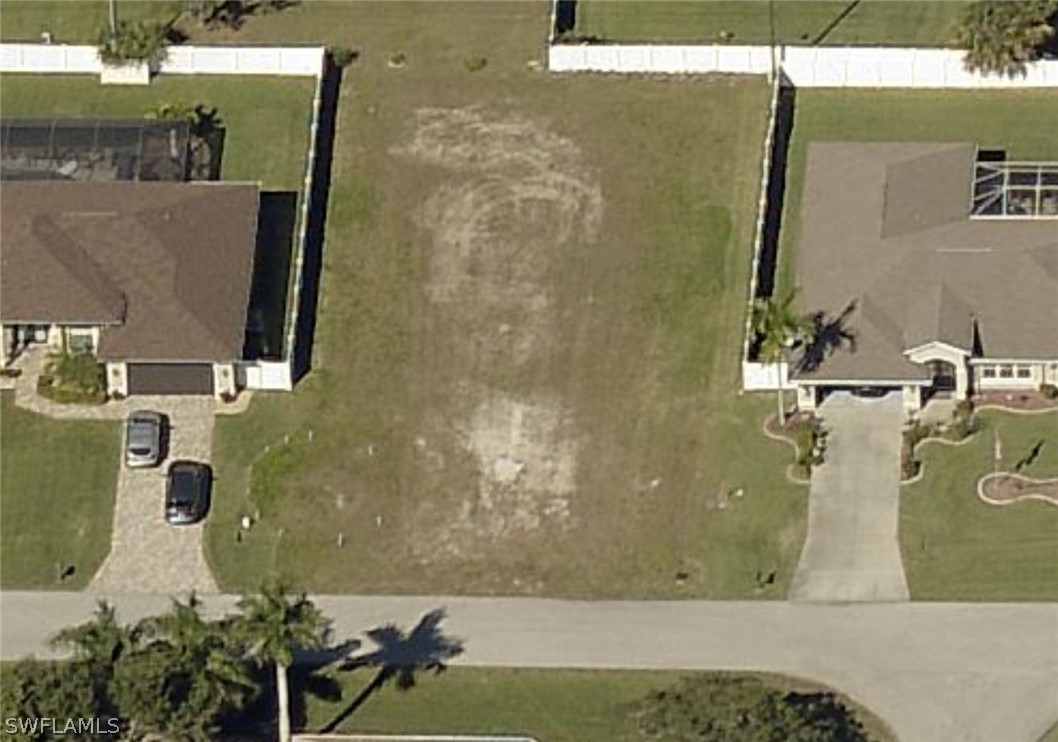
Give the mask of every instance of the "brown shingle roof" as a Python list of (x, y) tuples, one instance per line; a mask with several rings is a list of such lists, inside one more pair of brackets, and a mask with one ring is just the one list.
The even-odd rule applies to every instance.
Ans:
[(0, 318), (5, 323), (105, 324), (98, 355), (104, 359), (208, 361), (241, 359), (257, 228), (258, 186), (245, 184), (126, 182), (104, 183), (7, 181), (0, 185)]
[(969, 217), (976, 148), (971, 144), (814, 142), (809, 145), (796, 262), (796, 281), (801, 290), (798, 303), (802, 310), (837, 316), (853, 301), (858, 308), (849, 315), (847, 328), (856, 334), (855, 349), (839, 349), (812, 372), (801, 371), (799, 377), (823, 380), (896, 380), (922, 378), (921, 368), (907, 361), (903, 352), (934, 340), (972, 351), (975, 319), (986, 357), (1017, 359), (1058, 358), (1058, 219), (973, 219)]

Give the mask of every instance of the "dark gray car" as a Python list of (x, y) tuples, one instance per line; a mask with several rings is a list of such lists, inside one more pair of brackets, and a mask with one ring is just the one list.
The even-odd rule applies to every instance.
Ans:
[(208, 465), (194, 461), (179, 460), (173, 462), (168, 468), (165, 498), (165, 520), (171, 525), (186, 525), (195, 523), (204, 518), (209, 508), (211, 494), (212, 472)]
[(126, 467), (137, 468), (158, 466), (163, 458), (163, 449), (167, 426), (167, 418), (159, 412), (141, 410), (130, 413), (126, 421), (124, 454)]

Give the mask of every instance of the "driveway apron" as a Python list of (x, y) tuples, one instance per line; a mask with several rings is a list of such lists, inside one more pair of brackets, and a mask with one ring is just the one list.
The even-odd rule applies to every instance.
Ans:
[(859, 398), (840, 391), (829, 396), (819, 410), (828, 433), (825, 463), (814, 470), (811, 478), (807, 537), (789, 594), (790, 600), (838, 602), (863, 601), (901, 601), (909, 598), (898, 540), (898, 526), (900, 487), (899, 472), (903, 411), (899, 392), (876, 399)]
[(214, 402), (209, 397), (146, 397), (140, 400), (142, 408), (166, 413), (170, 419), (170, 435), (168, 457), (161, 467), (150, 469), (128, 469), (121, 463), (115, 507), (110, 553), (88, 589), (95, 592), (142, 593), (183, 593), (193, 590), (200, 593), (216, 593), (217, 587), (203, 553), (203, 523), (187, 526), (169, 526), (164, 519), (164, 495), (167, 465), (178, 458), (209, 463), (214, 422)]

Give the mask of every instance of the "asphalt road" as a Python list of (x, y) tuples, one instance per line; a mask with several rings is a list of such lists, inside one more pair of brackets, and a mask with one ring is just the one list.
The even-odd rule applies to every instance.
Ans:
[[(445, 635), (462, 639), (466, 650), (454, 663), (480, 666), (754, 670), (787, 673), (834, 685), (887, 720), (902, 742), (1035, 742), (1058, 717), (1058, 604), (934, 604), (926, 603), (844, 604), (680, 601), (569, 601), (499, 598), (318, 596), (317, 602), (334, 620), (335, 635), (340, 639), (362, 637), (364, 630), (392, 622), (410, 629), (429, 611), (445, 607), (448, 615), (439, 628)], [(50, 655), (46, 639), (60, 628), (88, 618), (97, 596), (84, 593), (7, 592), (0, 594), (0, 656), (6, 660), (30, 654)], [(170, 600), (165, 596), (109, 596), (125, 621), (166, 609)], [(209, 611), (228, 611), (236, 599), (230, 595), (204, 598)], [(361, 653), (373, 648), (365, 638)]]

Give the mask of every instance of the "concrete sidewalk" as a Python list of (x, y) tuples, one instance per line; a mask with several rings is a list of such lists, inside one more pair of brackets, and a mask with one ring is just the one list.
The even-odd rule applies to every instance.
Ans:
[[(773, 602), (581, 601), (499, 598), (318, 596), (317, 603), (333, 619), (337, 639), (362, 638), (365, 652), (372, 648), (363, 631), (391, 621), (410, 629), (427, 611), (443, 607), (449, 611), (441, 630), (464, 641), (466, 651), (455, 663), (486, 666), (665, 669), (720, 669), (768, 671), (797, 675), (834, 686), (865, 705), (890, 724), (902, 742), (1035, 742), (1058, 717), (1058, 604), (941, 604), (907, 603), (830, 605)], [(48, 652), (46, 639), (60, 628), (89, 618), (97, 596), (84, 593), (40, 593), (0, 593), (0, 647), (3, 659)], [(109, 596), (125, 621), (167, 609), (168, 596)], [(211, 612), (230, 610), (236, 599), (233, 595), (204, 598)]]

